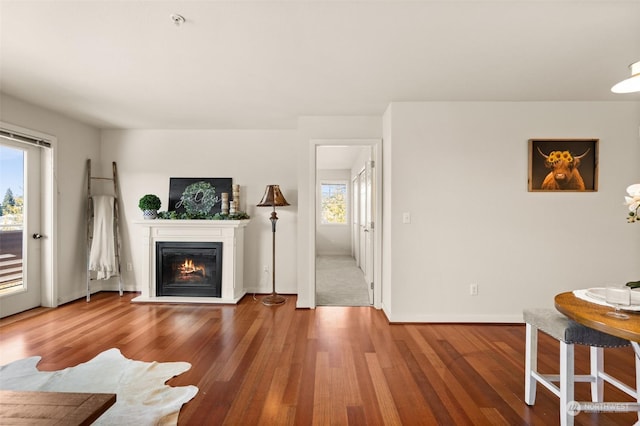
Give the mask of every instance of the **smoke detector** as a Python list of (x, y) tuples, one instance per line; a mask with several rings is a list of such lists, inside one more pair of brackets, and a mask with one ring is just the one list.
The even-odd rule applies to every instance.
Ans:
[(172, 14), (170, 17), (173, 22), (176, 26), (180, 26), (181, 25), (185, 22), (185, 18), (182, 16), (178, 14)]

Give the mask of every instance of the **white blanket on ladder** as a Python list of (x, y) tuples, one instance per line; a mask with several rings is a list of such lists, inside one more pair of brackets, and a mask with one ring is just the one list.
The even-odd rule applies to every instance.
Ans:
[(97, 271), (97, 280), (105, 280), (117, 274), (117, 270), (115, 253), (114, 222), (114, 206), (115, 200), (113, 196), (103, 195), (93, 196), (93, 237), (90, 250), (89, 267), (89, 271)]

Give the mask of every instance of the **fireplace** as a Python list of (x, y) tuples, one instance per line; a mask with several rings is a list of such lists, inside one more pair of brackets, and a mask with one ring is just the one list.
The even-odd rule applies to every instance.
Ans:
[(222, 242), (195, 242), (165, 241), (156, 243), (156, 296), (217, 297), (221, 297), (222, 285)]
[[(134, 221), (140, 231), (141, 254), (140, 267), (136, 269), (136, 278), (140, 283), (141, 295), (131, 300), (135, 303), (194, 303), (237, 304), (246, 293), (243, 280), (244, 260), (244, 231), (250, 220), (186, 220), (156, 219)], [(157, 243), (168, 243), (169, 248), (178, 246), (180, 250), (196, 248), (211, 250), (211, 242), (220, 244), (216, 247), (216, 269), (220, 291), (217, 296), (197, 296), (187, 295), (171, 296), (158, 293), (157, 278), (163, 271), (159, 271), (157, 258), (161, 256), (157, 249)], [(172, 283), (171, 287), (195, 287), (194, 283)], [(194, 245), (185, 247), (184, 243), (195, 243)]]

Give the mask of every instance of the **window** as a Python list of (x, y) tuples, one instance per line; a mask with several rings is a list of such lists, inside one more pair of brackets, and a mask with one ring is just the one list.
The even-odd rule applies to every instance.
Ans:
[(348, 212), (347, 199), (347, 182), (329, 182), (325, 183), (321, 183), (321, 201), (320, 205), (321, 211), (321, 224), (347, 224)]
[(0, 290), (23, 288), (23, 234), (24, 186), (25, 178), (24, 167), (26, 158), (25, 151), (15, 146), (0, 144), (0, 163), (1, 167), (0, 178), (0, 213)]

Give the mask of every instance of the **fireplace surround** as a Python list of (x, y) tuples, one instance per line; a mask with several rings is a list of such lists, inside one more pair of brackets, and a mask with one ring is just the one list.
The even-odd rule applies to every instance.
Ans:
[[(244, 230), (250, 220), (165, 220), (157, 219), (132, 222), (140, 229), (142, 247), (140, 267), (136, 277), (141, 284), (141, 295), (133, 299), (132, 302), (181, 303), (237, 303), (246, 293), (243, 286)], [(168, 247), (181, 256), (191, 251), (192, 260), (202, 260), (214, 252), (217, 266), (209, 265), (209, 270), (205, 267), (187, 264), (181, 272), (179, 265), (164, 272), (158, 269), (158, 257), (164, 252), (157, 247)], [(182, 282), (172, 282), (167, 293), (163, 290), (158, 291), (157, 281), (164, 273), (175, 274), (185, 273)], [(210, 290), (206, 295), (202, 288), (196, 288), (204, 284), (199, 276), (215, 273), (219, 274), (219, 289)], [(195, 291), (189, 295), (188, 288)]]

